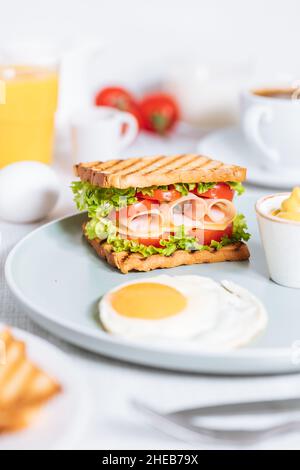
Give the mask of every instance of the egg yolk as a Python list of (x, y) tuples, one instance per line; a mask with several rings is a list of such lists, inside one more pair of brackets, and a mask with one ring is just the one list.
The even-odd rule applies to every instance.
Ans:
[(111, 304), (115, 311), (119, 314), (126, 317), (134, 318), (155, 320), (165, 318), (177, 314), (185, 308), (187, 304), (186, 297), (176, 289), (167, 285), (158, 283), (145, 282), (141, 283), (131, 284), (124, 287), (115, 292), (111, 296)]

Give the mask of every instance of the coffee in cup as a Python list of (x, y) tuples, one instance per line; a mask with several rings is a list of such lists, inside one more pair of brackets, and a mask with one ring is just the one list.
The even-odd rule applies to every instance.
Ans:
[(252, 90), (252, 93), (258, 96), (270, 98), (290, 100), (300, 99), (300, 89), (298, 88), (262, 88), (260, 89), (256, 89)]
[(253, 88), (242, 93), (240, 102), (241, 110), (241, 126), (247, 142), (252, 146), (255, 151), (253, 155), (257, 164), (259, 166), (274, 172), (292, 170), (300, 170), (300, 88), (273, 86), (267, 87)]

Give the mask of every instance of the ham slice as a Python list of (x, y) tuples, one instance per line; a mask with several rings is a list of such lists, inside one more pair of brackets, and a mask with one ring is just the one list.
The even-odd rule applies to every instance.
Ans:
[(134, 237), (139, 238), (156, 238), (161, 236), (164, 230), (164, 219), (162, 213), (157, 209), (152, 209), (154, 210), (144, 211), (122, 220), (119, 225), (118, 230), (120, 234), (127, 235), (132, 238)]
[(233, 220), (236, 214), (236, 210), (232, 202), (226, 199), (209, 199), (201, 198), (191, 193), (171, 203), (165, 204), (162, 210), (169, 229), (169, 231), (181, 225), (183, 225), (188, 228), (201, 228), (213, 230), (224, 230)]
[(178, 227), (182, 225), (188, 229), (197, 228), (201, 228), (211, 230), (225, 230), (232, 222), (236, 214), (236, 210), (232, 202), (226, 199), (209, 199), (201, 198), (191, 193), (169, 203), (161, 203), (158, 207), (156, 203), (153, 209), (145, 210), (131, 216), (123, 218), (119, 221), (119, 225), (118, 230), (121, 235), (131, 238), (160, 238), (164, 232), (175, 232)]
[(204, 218), (206, 211), (206, 204), (204, 200), (189, 192), (189, 195), (181, 197), (177, 200), (170, 203), (166, 203), (162, 205), (161, 209), (164, 215), (164, 217), (169, 228), (175, 228), (182, 225), (189, 228), (202, 227), (204, 222)]
[(236, 210), (232, 202), (226, 199), (218, 199), (214, 200), (210, 198), (207, 202), (207, 210), (205, 218), (205, 228), (212, 230), (224, 230), (233, 220), (236, 214)]

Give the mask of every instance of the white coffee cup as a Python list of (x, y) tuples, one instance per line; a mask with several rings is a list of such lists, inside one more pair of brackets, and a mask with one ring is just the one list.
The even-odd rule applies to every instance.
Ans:
[(138, 123), (134, 116), (129, 113), (123, 112), (107, 107), (94, 107), (79, 111), (73, 114), (71, 121), (71, 127), (73, 158), (75, 163), (93, 161), (105, 161), (113, 158), (119, 156), (120, 151), (132, 143), (138, 134)]
[[(265, 87), (265, 88), (249, 90), (242, 93), (240, 102), (241, 110), (241, 124), (243, 132), (249, 144), (253, 146), (256, 151), (253, 154), (256, 164), (266, 169), (276, 172), (287, 170), (300, 169), (300, 104), (299, 95), (296, 90), (279, 87)], [(284, 97), (284, 91), (291, 94), (289, 98)]]

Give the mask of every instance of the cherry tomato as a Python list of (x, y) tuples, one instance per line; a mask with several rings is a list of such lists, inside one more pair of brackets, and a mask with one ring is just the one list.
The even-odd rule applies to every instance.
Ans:
[(108, 106), (116, 108), (125, 111), (127, 111), (129, 103), (135, 102), (133, 95), (129, 92), (123, 88), (119, 87), (108, 87), (104, 88), (98, 92), (95, 98), (95, 104), (98, 106)]
[(144, 128), (144, 120), (141, 112), (139, 106), (134, 102), (130, 102), (132, 103), (129, 103), (126, 111), (133, 115), (136, 119), (138, 123), (140, 129)]
[(139, 192), (135, 195), (139, 198), (155, 201), (162, 202), (171, 202), (180, 198), (181, 197), (181, 193), (175, 189), (172, 185), (168, 190), (157, 189), (153, 190), (153, 194), (150, 196)]
[(190, 231), (190, 235), (196, 238), (199, 242), (200, 243), (204, 245), (210, 245), (211, 241), (213, 240), (219, 243), (224, 236), (228, 236), (229, 238), (232, 236), (233, 228), (233, 224), (231, 224), (224, 230), (213, 230), (197, 229), (193, 229)]
[(193, 191), (194, 193), (199, 196), (204, 198), (219, 199), (227, 199), (231, 201), (233, 200), (234, 194), (234, 190), (230, 188), (231, 187), (227, 184), (222, 182), (216, 184), (213, 188), (203, 193), (198, 193), (197, 188), (197, 186)]
[(98, 106), (106, 106), (115, 108), (133, 114), (137, 120), (140, 128), (143, 127), (143, 119), (138, 105), (135, 99), (132, 94), (123, 88), (119, 87), (108, 87), (99, 91), (96, 95), (95, 100), (95, 104)]
[(179, 109), (177, 104), (173, 97), (163, 93), (156, 93), (144, 97), (140, 104), (140, 109), (143, 117), (144, 123), (144, 128), (150, 131), (152, 131), (160, 134), (164, 134), (173, 128), (179, 118)]

